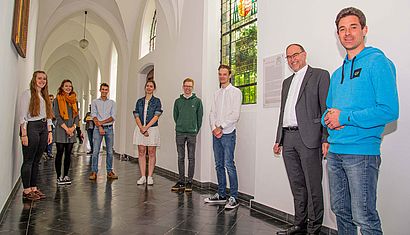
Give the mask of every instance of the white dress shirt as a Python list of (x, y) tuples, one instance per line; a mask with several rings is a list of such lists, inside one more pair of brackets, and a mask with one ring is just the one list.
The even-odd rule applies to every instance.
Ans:
[(239, 119), (242, 102), (242, 92), (231, 84), (230, 84), (225, 88), (221, 88), (216, 91), (214, 95), (214, 99), (211, 107), (210, 116), (210, 123), (211, 131), (218, 127), (223, 127), (223, 134), (227, 134), (231, 133), (236, 129), (236, 125)]
[(287, 97), (287, 99), (285, 105), (283, 119), (283, 127), (289, 127), (298, 126), (296, 114), (296, 110), (295, 110), (301, 86), (302, 83), (306, 73), (308, 67), (306, 64), (304, 67), (294, 74), (289, 90)]

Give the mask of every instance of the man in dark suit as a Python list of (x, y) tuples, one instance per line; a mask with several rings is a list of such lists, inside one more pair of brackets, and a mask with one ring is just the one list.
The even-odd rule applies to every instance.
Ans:
[(294, 205), (295, 215), (294, 226), (286, 230), (277, 232), (278, 235), (295, 234), (319, 234), (322, 225), (323, 215), (322, 168), (322, 156), (327, 154), (328, 147), (326, 130), (321, 125), (321, 117), (326, 109), (326, 101), (330, 78), (328, 71), (311, 67), (306, 64), (306, 52), (302, 46), (298, 44), (291, 44), (286, 49), (286, 58), (291, 69), (294, 71), (293, 75), (284, 80), (282, 87), (280, 117), (277, 132), (276, 141), (273, 149), (275, 154), (280, 154), (283, 147), (283, 157), (291, 189), (294, 199)]

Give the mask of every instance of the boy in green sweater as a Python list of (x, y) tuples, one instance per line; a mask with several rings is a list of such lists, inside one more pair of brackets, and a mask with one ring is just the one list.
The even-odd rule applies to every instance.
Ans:
[[(183, 82), (183, 92), (178, 99), (175, 100), (173, 111), (173, 115), (176, 126), (176, 140), (178, 159), (179, 181), (172, 187), (171, 191), (177, 191), (184, 190), (187, 192), (192, 192), (192, 183), (195, 166), (195, 157), (196, 137), (202, 125), (203, 110), (202, 101), (193, 92), (194, 82), (191, 78), (186, 78)], [(185, 184), (185, 144), (187, 145), (188, 153), (188, 180)]]

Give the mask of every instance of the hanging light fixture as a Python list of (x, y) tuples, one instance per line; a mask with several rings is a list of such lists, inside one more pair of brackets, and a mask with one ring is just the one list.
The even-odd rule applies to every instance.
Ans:
[(83, 40), (82, 38), (79, 42), (79, 46), (83, 49), (86, 49), (88, 47), (89, 43), (88, 41), (85, 37), (86, 29), (87, 15), (87, 11), (85, 11), (85, 18), (84, 25), (84, 29)]

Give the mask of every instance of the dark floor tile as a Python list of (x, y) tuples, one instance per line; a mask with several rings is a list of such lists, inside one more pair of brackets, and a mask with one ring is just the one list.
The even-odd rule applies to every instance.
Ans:
[(213, 234), (217, 235), (221, 234), (225, 234), (229, 232), (231, 230), (232, 226), (214, 225), (210, 225), (208, 224), (201, 229), (200, 234)]
[(178, 225), (176, 227), (177, 229), (188, 230), (194, 231), (197, 232), (201, 231), (202, 229), (206, 224), (206, 223), (200, 220), (195, 220), (189, 219), (182, 222)]
[(48, 235), (68, 235), (73, 234), (72, 232), (59, 230), (55, 229), (45, 228), (38, 228), (30, 226), (29, 227), (27, 231), (27, 234), (35, 235), (39, 234), (44, 235), (50, 234)]
[(28, 222), (7, 222), (7, 221), (1, 225), (0, 226), (0, 232), (15, 231), (24, 231), (26, 230), (28, 226)]
[(178, 229), (174, 229), (166, 233), (166, 235), (194, 235), (199, 234), (198, 232), (187, 230)]
[(32, 203), (22, 201), (22, 189), (18, 190), (0, 225), (0, 234), (142, 234), (146, 235), (153, 234), (273, 234), (278, 230), (288, 225), (242, 205), (234, 210), (225, 210), (223, 205), (211, 205), (204, 203), (204, 199), (215, 192), (208, 189), (194, 188), (193, 193), (173, 193), (170, 189), (176, 182), (159, 175), (154, 176), (155, 186), (136, 186), (136, 181), (140, 176), (137, 161), (124, 161), (114, 158), (114, 169), (120, 179), (113, 181), (106, 179), (105, 164), (105, 154), (103, 154), (97, 181), (88, 180), (90, 169), (90, 156), (74, 151), (71, 167), (69, 174), (72, 179), (72, 185), (62, 186), (56, 185), (56, 176), (54, 170), (54, 160), (49, 160), (40, 164), (39, 187), (48, 197), (44, 200)]
[(154, 225), (131, 225), (127, 227), (115, 227), (108, 231), (100, 234), (105, 235), (109, 235), (114, 234), (112, 235), (121, 234), (130, 234), (145, 235), (149, 235), (166, 234), (167, 232), (172, 230), (172, 228), (162, 226)]
[(26, 230), (21, 230), (23, 231), (0, 231), (0, 235), (24, 235), (26, 234)]

